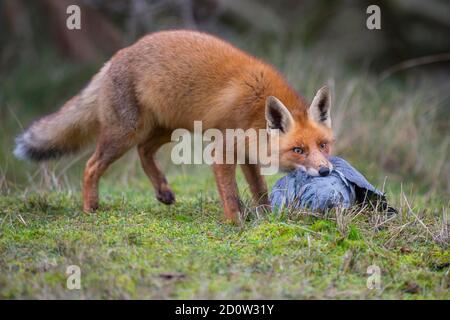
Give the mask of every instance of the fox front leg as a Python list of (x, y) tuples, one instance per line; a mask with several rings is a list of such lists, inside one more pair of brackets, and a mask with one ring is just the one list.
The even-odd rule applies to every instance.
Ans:
[(220, 197), (221, 197), (224, 209), (224, 214), (226, 219), (238, 223), (241, 221), (241, 207), (238, 193), (238, 189), (236, 179), (236, 164), (213, 164), (213, 169)]

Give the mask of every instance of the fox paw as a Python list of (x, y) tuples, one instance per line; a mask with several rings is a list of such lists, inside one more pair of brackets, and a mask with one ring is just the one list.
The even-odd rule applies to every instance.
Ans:
[(97, 211), (99, 207), (99, 205), (98, 204), (95, 204), (91, 205), (84, 205), (83, 207), (83, 211), (86, 213), (93, 213)]
[(172, 190), (168, 189), (164, 190), (158, 190), (156, 196), (157, 199), (162, 203), (167, 204), (165, 205), (170, 205), (175, 203), (175, 195)]

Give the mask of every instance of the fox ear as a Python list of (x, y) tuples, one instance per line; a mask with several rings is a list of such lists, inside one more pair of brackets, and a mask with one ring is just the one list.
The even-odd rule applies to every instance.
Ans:
[(279, 129), (284, 133), (288, 131), (292, 125), (294, 121), (292, 116), (288, 109), (284, 105), (280, 100), (273, 96), (270, 96), (266, 98), (265, 115), (267, 121), (268, 129)]
[(331, 98), (329, 90), (327, 86), (323, 86), (325, 87), (320, 88), (316, 94), (309, 108), (308, 113), (309, 117), (315, 121), (319, 123), (323, 124), (331, 129), (331, 117), (330, 113), (331, 105)]

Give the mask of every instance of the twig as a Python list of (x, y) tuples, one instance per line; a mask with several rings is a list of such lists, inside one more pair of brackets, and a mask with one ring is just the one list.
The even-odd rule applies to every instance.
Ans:
[(409, 204), (408, 200), (407, 200), (405, 195), (403, 193), (403, 196), (409, 209), (409, 211), (420, 224), (424, 227), (427, 232), (431, 235), (432, 239), (434, 239), (434, 235), (433, 234), (429, 229), (418, 216), (414, 213)]
[(417, 58), (406, 60), (390, 67), (381, 72), (379, 78), (379, 83), (395, 73), (407, 69), (423, 65), (439, 62), (450, 61), (450, 53), (441, 53), (443, 54), (438, 54), (425, 56)]

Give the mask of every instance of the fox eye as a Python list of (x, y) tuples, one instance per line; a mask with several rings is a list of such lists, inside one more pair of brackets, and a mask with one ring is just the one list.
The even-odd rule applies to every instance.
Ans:
[(300, 154), (304, 154), (304, 150), (300, 147), (294, 147), (293, 150), (294, 152)]
[(327, 145), (327, 143), (321, 143), (319, 146), (321, 150), (325, 149)]

